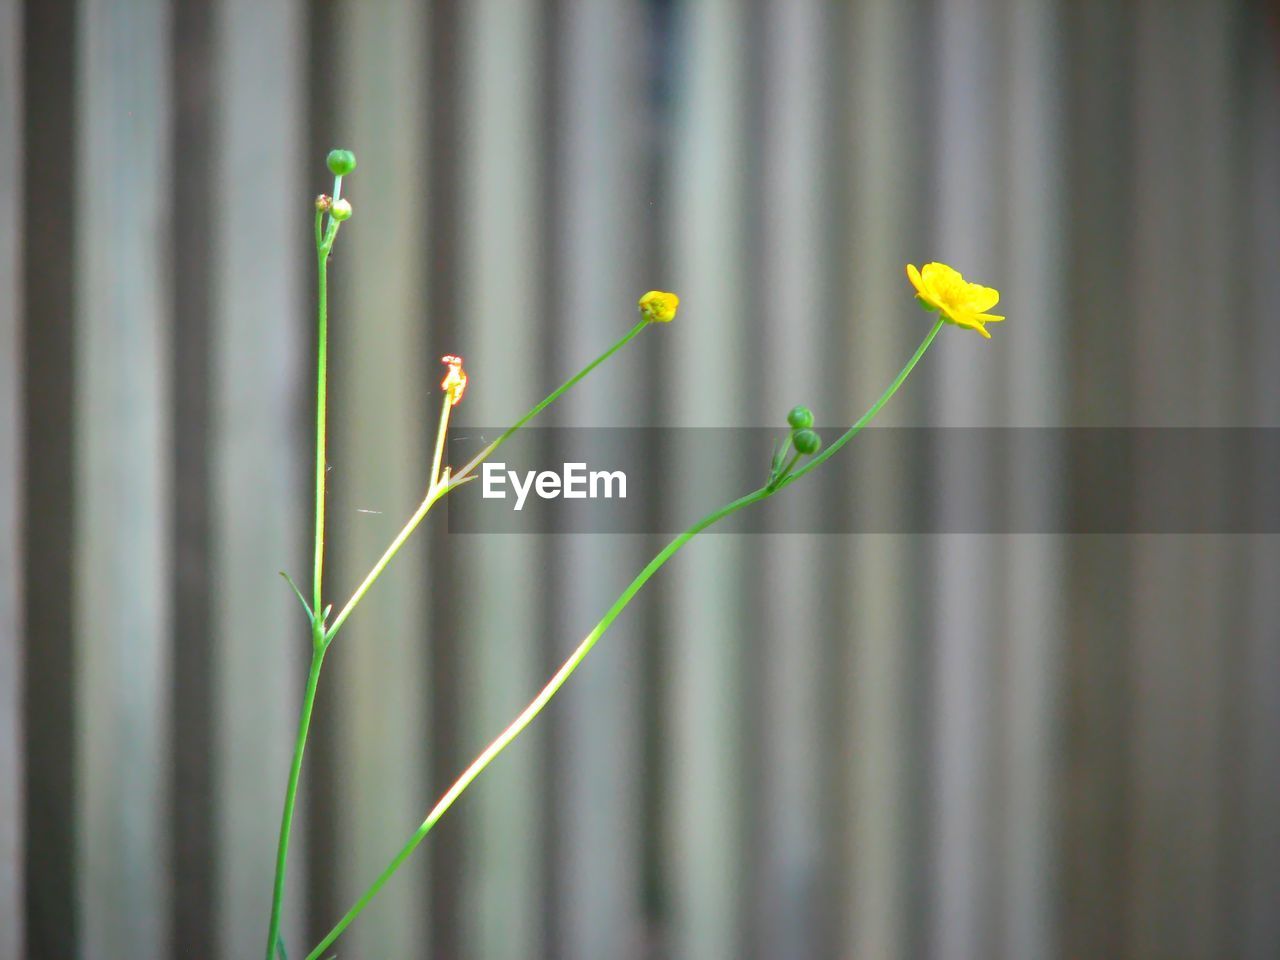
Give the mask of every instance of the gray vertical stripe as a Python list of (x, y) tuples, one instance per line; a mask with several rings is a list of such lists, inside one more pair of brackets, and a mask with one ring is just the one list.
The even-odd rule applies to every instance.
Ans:
[(16, 173), (0, 182), (0, 206), (12, 213), (0, 228), (0, 287), (14, 293), (0, 301), (0, 461), (8, 466), (0, 472), (0, 811), (6, 811), (0, 818), (0, 956), (20, 956), (24, 949), (23, 869), (24, 855), (22, 785), (25, 781), (21, 699), (23, 654), (20, 646), (23, 621), (22, 598), (22, 479), (23, 475), (22, 410), (21, 266), (23, 217), (21, 159), (23, 146), (21, 89), (22, 47), (18, 3), (0, 2), (0, 167)]
[[(439, 367), (428, 355), (429, 326), (424, 321), (425, 204), (422, 190), (412, 186), (425, 173), (422, 120), (427, 72), (420, 53), (424, 14), (421, 3), (403, 2), (341, 7), (335, 27), (340, 82), (334, 84), (334, 146), (353, 146), (359, 165), (342, 189), (356, 212), (341, 230), (331, 261), (332, 422), (330, 464), (332, 550), (325, 599), (340, 608), (425, 494), (434, 432)], [(320, 702), (339, 713), (334, 774), (338, 784), (337, 869), (342, 904), (354, 902), (426, 813), (429, 783), (422, 773), (431, 745), (427, 675), (432, 638), (427, 628), (427, 570), (423, 539), (416, 539), (402, 550), (335, 640)], [(373, 956), (412, 956), (425, 940), (427, 916), (419, 907), (427, 895), (426, 861), (413, 862), (345, 942), (346, 951)], [(306, 165), (318, 184), (330, 179), (316, 156)]]
[[(750, 707), (746, 689), (747, 625), (742, 547), (736, 538), (716, 538), (697, 545), (679, 559), (680, 571), (668, 588), (671, 601), (659, 622), (667, 640), (660, 733), (669, 768), (666, 774), (664, 876), (668, 896), (669, 956), (685, 958), (735, 958), (745, 955), (745, 844), (749, 803), (746, 795), (744, 718)], [(746, 347), (747, 271), (742, 261), (745, 191), (746, 110), (741, 93), (746, 69), (746, 15), (732, 2), (683, 4), (678, 21), (686, 52), (685, 90), (675, 106), (670, 181), (671, 216), (660, 236), (671, 249), (671, 285), (683, 298), (676, 327), (656, 330), (667, 370), (689, 370), (689, 357), (699, 357), (696, 372), (667, 378), (666, 418), (674, 424), (700, 426), (749, 422), (748, 386), (740, 375)], [(718, 491), (746, 489), (756, 475), (709, 477), (675, 469), (673, 477), (680, 491), (665, 508), (683, 524), (697, 520), (688, 504), (712, 502)]]
[[(934, 543), (931, 605), (936, 663), (934, 722), (936, 859), (933, 868), (932, 957), (976, 960), (994, 952), (994, 813), (1001, 798), (994, 785), (998, 763), (993, 737), (997, 728), (995, 655), (999, 649), (991, 576), (1002, 564), (1001, 545), (993, 538), (946, 535)], [(999, 63), (1003, 52), (997, 41), (998, 11), (994, 2), (973, 3), (943, 0), (938, 9), (934, 81), (938, 111), (933, 128), (934, 196), (936, 257), (949, 261), (974, 281), (1001, 275), (994, 220), (1000, 211), (1002, 156), (996, 151), (997, 117), (987, 105), (1000, 102)], [(937, 359), (939, 374), (932, 412), (934, 422), (943, 425), (982, 425), (1000, 421), (995, 388), (1005, 360), (990, 342), (969, 331), (948, 327)], [(946, 518), (988, 512), (997, 473), (982, 445), (953, 441), (943, 442), (933, 478), (938, 508)], [(1003, 335), (997, 323), (992, 336)]]
[[(925, 671), (909, 637), (916, 631), (910, 591), (923, 542), (914, 538), (876, 535), (854, 538), (846, 551), (844, 657), (840, 659), (845, 717), (843, 756), (846, 760), (839, 820), (845, 837), (839, 945), (841, 957), (902, 956), (912, 953), (913, 838), (922, 832), (913, 812), (913, 771), (924, 765), (911, 755), (918, 750), (912, 712)], [(834, 317), (844, 317), (849, 375), (839, 396), (841, 421), (852, 422), (872, 401), (928, 329), (927, 318), (910, 304), (904, 264), (930, 259), (916, 227), (928, 194), (927, 163), (921, 152), (929, 132), (922, 109), (927, 72), (917, 68), (920, 10), (899, 2), (869, 2), (851, 8), (847, 23), (847, 253), (835, 269), (844, 276)], [(866, 499), (888, 504), (901, 515), (909, 508), (908, 479), (892, 465), (867, 460), (859, 468), (856, 489), (844, 493), (850, 511)], [(876, 423), (901, 425), (922, 422), (923, 396), (939, 358), (930, 357)]]
[[(641, 177), (649, 103), (644, 83), (644, 38), (641, 6), (631, 0), (567, 0), (558, 10), (562, 61), (555, 93), (563, 118), (558, 134), (557, 278), (552, 296), (560, 311), (557, 344), (565, 373), (618, 338), (637, 319), (635, 301), (648, 288), (640, 269), (641, 227), (649, 209)], [(637, 807), (641, 755), (638, 718), (641, 658), (649, 655), (631, 610), (608, 635), (604, 651), (585, 665), (558, 712), (553, 737), (562, 757), (559, 782), (561, 934), (554, 955), (585, 960), (599, 956), (636, 957), (641, 955), (639, 811)], [(557, 600), (553, 632), (557, 663), (577, 644), (644, 560), (636, 542), (570, 535), (554, 542)], [(647, 422), (639, 356), (666, 330), (649, 330), (607, 369), (575, 390), (555, 412), (553, 422), (576, 426), (636, 425)]]
[(165, 451), (170, 446), (166, 258), (169, 185), (168, 8), (156, 1), (122, 7), (91, 1), (83, 6), (79, 22), (79, 108), (83, 121), (77, 159), (77, 232), (86, 239), (77, 257), (78, 382), (76, 399), (77, 567), (82, 573), (75, 585), (77, 695), (83, 706), (77, 725), (77, 846), (80, 902), (84, 920), (82, 957), (161, 957), (167, 949), (167, 732), (169, 670), (167, 590), (158, 590), (170, 562)]
[[(303, 295), (313, 193), (290, 188), (301, 183), (300, 150), (303, 129), (301, 7), (293, 2), (262, 7), (246, 0), (222, 0), (216, 18), (219, 104), (216, 132), (215, 222), (213, 336), (213, 576), (215, 644), (215, 701), (220, 723), (214, 758), (217, 780), (217, 950), (223, 958), (254, 956), (262, 950), (269, 914), (276, 839), (310, 637), (295, 600), (276, 574), (283, 566), (300, 584), (309, 582), (310, 557), (298, 556), (302, 518), (310, 514), (310, 475), (296, 455), (295, 430), (310, 418), (311, 401), (303, 401), (307, 309), (311, 300)], [(300, 937), (297, 892), (306, 873), (303, 809), (298, 810), (290, 856), (293, 891), (283, 935), (295, 954)]]
[[(828, 304), (829, 275), (825, 228), (831, 190), (823, 163), (830, 126), (824, 110), (829, 66), (827, 7), (813, 1), (768, 6), (762, 22), (768, 55), (761, 74), (766, 83), (761, 109), (760, 272), (757, 277), (755, 312), (764, 358), (754, 393), (758, 425), (776, 425), (783, 436), (787, 411), (797, 403), (813, 407), (819, 424), (832, 423), (818, 371), (823, 370), (821, 333)], [(759, 584), (763, 616), (760, 641), (761, 807), (760, 868), (755, 889), (756, 957), (795, 958), (822, 954), (826, 894), (823, 800), (826, 771), (822, 738), (825, 613), (818, 587), (821, 555), (814, 539), (783, 533), (757, 543), (764, 580)], [(790, 498), (819, 496), (814, 479), (794, 491)], [(768, 470), (768, 454), (762, 450), (758, 473)]]
[[(535, 4), (469, 3), (465, 13), (465, 109), (463, 242), (465, 253), (457, 347), (467, 359), (472, 378), (467, 398), (456, 408), (458, 436), (474, 439), (474, 430), (498, 427), (521, 414), (548, 392), (537, 363), (560, 304), (545, 288), (545, 252), (540, 228), (547, 209), (540, 191), (547, 134), (538, 117), (545, 85), (540, 38), (547, 28), (547, 14)], [(495, 737), (544, 682), (545, 589), (533, 572), (545, 569), (541, 545), (526, 537), (452, 537), (447, 544), (449, 562), (464, 570), (460, 634), (465, 652), (461, 679), (468, 691), (460, 724), (465, 753), (474, 754)], [(540, 863), (546, 855), (544, 788), (547, 724), (540, 723), (477, 786), (469, 808), (463, 881), (469, 909), (465, 921), (466, 956), (499, 960), (541, 956), (546, 924), (539, 895)], [(511, 469), (528, 469), (530, 465), (512, 462)]]

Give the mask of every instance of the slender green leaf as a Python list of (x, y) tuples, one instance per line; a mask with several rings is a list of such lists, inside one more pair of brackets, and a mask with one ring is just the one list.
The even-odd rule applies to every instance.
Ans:
[(286, 580), (302, 605), (307, 614), (309, 622), (314, 619), (314, 614), (310, 606), (305, 599), (302, 593), (297, 585), (285, 571), (279, 571), (279, 575)]

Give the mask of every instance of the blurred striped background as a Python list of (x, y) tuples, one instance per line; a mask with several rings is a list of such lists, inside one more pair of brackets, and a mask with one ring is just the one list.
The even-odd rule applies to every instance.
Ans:
[[(342, 602), (421, 496), (445, 352), (463, 353), (472, 379), (460, 424), (505, 424), (623, 332), (644, 289), (676, 289), (684, 299), (678, 322), (647, 334), (549, 414), (547, 425), (770, 426), (803, 401), (828, 425), (850, 421), (880, 392), (925, 331), (901, 266), (941, 258), (1005, 292), (994, 341), (946, 330), (883, 424), (1280, 426), (1280, 39), (1276, 5), (1255, 0), (451, 0), (0, 0), (0, 420), (0, 958), (258, 957), (265, 934), (276, 829), (307, 651), (307, 629), (277, 570), (307, 571), (313, 328), (312, 198), (328, 186), (323, 154), (341, 144), (360, 157), (333, 266), (330, 599)], [(615, 958), (1268, 958), (1280, 955), (1280, 545), (1274, 536), (768, 536), (700, 539), (648, 587), (537, 726), (477, 784), (335, 951), (339, 957)], [(521, 707), (662, 541), (644, 536), (449, 536), (438, 514), (393, 565), (329, 653), (307, 765), (286, 942), (301, 957), (373, 878), (460, 769)], [(903, 515), (1062, 511), (1060, 492), (1019, 483), (1021, 466), (967, 449), (954, 467), (910, 478), (867, 463), (860, 490), (809, 488), (842, 512), (874, 491)], [(761, 463), (691, 477), (672, 461), (663, 515), (692, 521), (686, 503), (757, 484)], [(1063, 484), (1110, 465), (1062, 463)], [(1274, 497), (1273, 481), (1240, 490), (1241, 498)]]

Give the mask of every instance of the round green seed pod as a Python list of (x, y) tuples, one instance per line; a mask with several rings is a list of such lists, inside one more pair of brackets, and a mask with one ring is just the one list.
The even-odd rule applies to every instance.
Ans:
[(350, 150), (336, 149), (329, 152), (327, 160), (328, 169), (336, 176), (344, 176), (353, 172), (356, 167), (356, 158)]
[(802, 406), (795, 406), (789, 412), (787, 416), (787, 421), (791, 428), (798, 430), (812, 427), (814, 420), (814, 416), (812, 412), (809, 408)]
[(331, 215), (335, 221), (342, 222), (350, 218), (354, 210), (348, 200), (342, 198), (331, 204)]
[(796, 450), (803, 455), (811, 456), (817, 453), (821, 447), (821, 439), (818, 433), (806, 427), (794, 431), (792, 435), (792, 441)]

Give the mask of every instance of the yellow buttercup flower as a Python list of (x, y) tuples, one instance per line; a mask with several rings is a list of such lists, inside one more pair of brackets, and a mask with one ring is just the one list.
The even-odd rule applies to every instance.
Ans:
[(658, 291), (649, 291), (639, 299), (638, 304), (641, 313), (648, 320), (656, 322), (669, 322), (675, 317), (679, 304), (679, 297), (674, 293)]
[(985, 313), (999, 302), (999, 292), (993, 288), (966, 281), (960, 272), (945, 264), (933, 262), (918, 270), (913, 264), (907, 264), (906, 271), (909, 279), (917, 291), (916, 296), (928, 309), (939, 311), (943, 319), (958, 326), (975, 330), (985, 337), (991, 338), (985, 329), (985, 323), (1005, 320), (1003, 316)]

